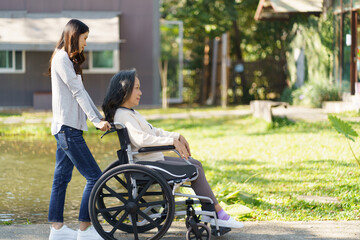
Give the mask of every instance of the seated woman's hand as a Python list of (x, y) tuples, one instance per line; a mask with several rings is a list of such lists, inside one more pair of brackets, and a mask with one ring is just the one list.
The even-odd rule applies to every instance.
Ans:
[(184, 136), (180, 135), (179, 140), (180, 142), (184, 144), (189, 154), (190, 157), (191, 155), (191, 153), (189, 144), (185, 138)]
[(174, 139), (174, 144), (175, 148), (179, 153), (181, 157), (186, 159), (187, 160), (190, 155), (186, 147), (183, 143), (178, 140)]

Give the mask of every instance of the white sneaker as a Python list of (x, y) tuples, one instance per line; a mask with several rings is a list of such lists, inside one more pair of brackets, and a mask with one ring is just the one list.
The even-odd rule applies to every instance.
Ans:
[[(219, 228), (220, 227), (237, 228), (242, 228), (244, 227), (243, 223), (237, 221), (231, 217), (227, 220), (223, 220), (219, 219), (217, 220)], [(214, 218), (210, 218), (209, 216), (203, 215), (201, 219), (203, 222), (207, 222), (211, 224), (210, 225), (216, 226)]]
[(63, 225), (62, 228), (61, 228), (57, 230), (55, 228), (51, 227), (49, 238), (49, 240), (76, 240), (77, 238), (77, 233), (76, 231), (69, 228), (65, 225)]
[(89, 227), (84, 231), (82, 231), (79, 229), (77, 233), (77, 240), (103, 240), (103, 239), (98, 233), (92, 225)]

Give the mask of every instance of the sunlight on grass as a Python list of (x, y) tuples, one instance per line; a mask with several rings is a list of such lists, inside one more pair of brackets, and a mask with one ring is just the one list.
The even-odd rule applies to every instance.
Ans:
[[(285, 119), (279, 119), (272, 125), (264, 121), (247, 116), (241, 117), (222, 117), (206, 119), (189, 119), (183, 120), (173, 119), (149, 121), (155, 126), (171, 131), (176, 131), (184, 135), (190, 143), (193, 157), (203, 163), (207, 178), (222, 206), (238, 219), (245, 220), (356, 220), (360, 220), (360, 171), (344, 138), (340, 136), (333, 130), (328, 122), (317, 122), (313, 123), (301, 122), (294, 123)], [(35, 138), (50, 134), (50, 123), (44, 121), (50, 116), (46, 113), (40, 116), (44, 122), (28, 124), (4, 124), (3, 121), (14, 116), (0, 115), (0, 136), (10, 137), (23, 135)], [(338, 201), (332, 202), (305, 201), (303, 196), (320, 197), (331, 197)], [(94, 135), (102, 135), (89, 123), (90, 130), (87, 134)], [(355, 152), (360, 152), (360, 146), (355, 143), (351, 143)], [(354, 130), (360, 131), (360, 123), (353, 123)], [(160, 110), (138, 110), (150, 114)], [(32, 119), (31, 114), (19, 116), (25, 119)], [(111, 144), (105, 140), (101, 144)], [(186, 109), (168, 111), (187, 111)]]
[[(153, 125), (179, 132), (188, 138), (191, 145), (194, 158), (201, 160), (205, 169), (207, 177), (217, 197), (223, 206), (241, 209), (245, 206), (253, 211), (236, 212), (237, 217), (241, 219), (256, 220), (341, 220), (360, 219), (359, 209), (360, 205), (359, 182), (360, 171), (353, 159), (346, 143), (331, 127), (327, 122), (310, 123), (300, 122), (275, 128), (260, 120), (250, 117), (236, 118), (206, 119), (191, 119), (182, 121), (170, 120), (153, 121)], [(307, 202), (297, 197), (302, 195), (336, 197), (340, 203), (331, 203)], [(355, 150), (359, 151), (359, 146), (354, 146)]]

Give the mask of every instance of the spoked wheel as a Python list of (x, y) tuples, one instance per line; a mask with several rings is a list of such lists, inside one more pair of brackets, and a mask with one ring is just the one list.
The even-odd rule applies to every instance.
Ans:
[(205, 224), (201, 223), (197, 223), (196, 225), (196, 229), (192, 228), (194, 227), (189, 227), (186, 234), (186, 240), (210, 240), (211, 236), (210, 234), (210, 230)]
[(134, 239), (160, 239), (168, 230), (174, 218), (175, 207), (174, 198), (167, 182), (158, 173), (151, 169), (140, 165), (128, 164), (116, 167), (104, 173), (96, 183), (90, 196), (89, 205), (90, 217), (95, 228), (103, 238), (112, 240), (121, 238), (121, 233), (125, 232), (134, 234)]

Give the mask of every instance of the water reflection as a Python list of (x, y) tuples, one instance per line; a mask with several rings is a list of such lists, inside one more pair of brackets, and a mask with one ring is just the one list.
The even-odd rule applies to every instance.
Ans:
[[(56, 140), (51, 136), (44, 138), (18, 138), (0, 137), (0, 221), (13, 221), (17, 223), (31, 222), (32, 223), (42, 223), (47, 222), (47, 214), (55, 162)], [(118, 141), (115, 135), (106, 137), (100, 141), (100, 136), (91, 136), (85, 134), (85, 140), (102, 170), (116, 158), (116, 151), (119, 147)], [(74, 169), (72, 181), (69, 183), (66, 197), (64, 217), (66, 222), (73, 221), (77, 221), (78, 213), (83, 189), (86, 182), (84, 178)]]

